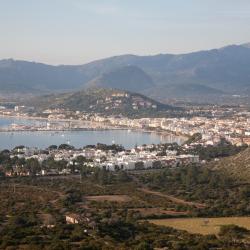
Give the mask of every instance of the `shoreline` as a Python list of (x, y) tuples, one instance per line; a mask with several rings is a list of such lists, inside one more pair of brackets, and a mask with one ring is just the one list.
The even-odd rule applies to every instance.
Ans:
[[(187, 135), (179, 134), (174, 133), (170, 131), (161, 131), (145, 129), (127, 127), (123, 127), (106, 125), (106, 128), (105, 126), (101, 127), (91, 127), (81, 128), (59, 129), (29, 129), (25, 130), (19, 129), (21, 130), (8, 129), (4, 131), (5, 130), (0, 130), (0, 133), (5, 133), (26, 132), (56, 132), (85, 131), (99, 131), (118, 130), (129, 130), (132, 132), (136, 132), (151, 133), (160, 135), (165, 136), (173, 136), (183, 138), (183, 141), (187, 140), (188, 136)], [(93, 124), (100, 125), (103, 123), (99, 122), (95, 122), (82, 120), (68, 119), (50, 119), (42, 117), (21, 116), (7, 115), (0, 114), (0, 118), (13, 118), (23, 120), (21, 119), (28, 120), (32, 120), (52, 122), (74, 122), (78, 123)]]

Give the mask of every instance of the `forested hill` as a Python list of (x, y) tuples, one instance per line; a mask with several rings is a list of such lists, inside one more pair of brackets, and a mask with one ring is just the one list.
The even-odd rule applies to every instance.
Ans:
[(223, 171), (224, 172), (230, 176), (249, 182), (250, 182), (250, 148), (248, 148), (241, 152), (236, 155), (222, 159), (215, 164), (211, 164), (211, 165), (214, 169)]
[(94, 88), (89, 89), (71, 93), (57, 94), (48, 95), (39, 97), (33, 98), (24, 102), (25, 105), (34, 107), (38, 110), (42, 110), (50, 108), (60, 108), (75, 111), (82, 111), (86, 112), (99, 113), (107, 115), (122, 115), (130, 117), (144, 117), (157, 116), (163, 114), (167, 115), (168, 113), (177, 112), (182, 109), (166, 105), (161, 103), (153, 100), (140, 94), (119, 90), (112, 89)]

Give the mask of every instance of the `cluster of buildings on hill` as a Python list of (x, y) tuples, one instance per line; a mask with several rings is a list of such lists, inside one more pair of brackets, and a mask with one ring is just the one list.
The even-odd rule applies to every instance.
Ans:
[(121, 92), (119, 91), (103, 98), (99, 98), (96, 102), (96, 103), (92, 105), (88, 108), (93, 109), (101, 105), (105, 110), (119, 109), (120, 108), (126, 103), (127, 103), (131, 104), (132, 108), (132, 109), (137, 110), (144, 108), (153, 109), (157, 109), (157, 105), (148, 99), (143, 98), (139, 95), (132, 95), (126, 92)]

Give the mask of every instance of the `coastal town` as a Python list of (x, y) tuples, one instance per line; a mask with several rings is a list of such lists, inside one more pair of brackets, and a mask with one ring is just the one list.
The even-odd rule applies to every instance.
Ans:
[(89, 113), (78, 111), (72, 111), (61, 109), (46, 109), (39, 113), (35, 112), (32, 108), (23, 106), (16, 106), (9, 108), (2, 106), (0, 109), (0, 115), (4, 117), (11, 117), (36, 121), (38, 123), (26, 124), (10, 124), (9, 126), (0, 128), (1, 132), (26, 131), (53, 131), (76, 130), (101, 130), (122, 129), (146, 131), (178, 135), (189, 137), (198, 133), (202, 135), (200, 142), (204, 145), (216, 145), (220, 140), (223, 137), (234, 145), (250, 144), (250, 113), (247, 108), (220, 107), (220, 106), (208, 109), (199, 107), (187, 110), (185, 117), (165, 118), (129, 118), (121, 115), (111, 116), (95, 113)]
[[(5, 164), (0, 167), (1, 172), (7, 177), (26, 176), (32, 176), (65, 175), (74, 174), (79, 175), (83, 167), (96, 168), (112, 171), (125, 170), (123, 171), (152, 169), (171, 168), (181, 166), (187, 166), (191, 164), (200, 164), (199, 156), (186, 153), (179, 154), (179, 146), (175, 144), (149, 145), (138, 146), (135, 148), (129, 150), (125, 150), (122, 146), (116, 145), (107, 146), (103, 144), (99, 144), (95, 146), (87, 146), (81, 149), (76, 149), (72, 146), (65, 144), (63, 144), (58, 147), (52, 144), (48, 149), (43, 150), (21, 146), (14, 148), (12, 151), (8, 152), (10, 159), (13, 159), (13, 163)], [(53, 164), (48, 164), (49, 160), (55, 163)], [(33, 169), (29, 168), (33, 165)]]
[[(80, 174), (83, 167), (96, 168), (112, 171), (124, 170), (127, 171), (169, 168), (175, 168), (179, 166), (186, 166), (194, 164), (199, 165), (206, 163), (206, 158), (200, 158), (199, 152), (200, 148), (215, 147), (224, 141), (234, 147), (240, 147), (250, 144), (250, 132), (249, 128), (250, 118), (250, 114), (247, 110), (241, 109), (240, 111), (233, 108), (214, 107), (214, 109), (203, 107), (190, 108), (186, 113), (187, 117), (163, 118), (130, 118), (119, 115), (113, 116), (60, 109), (46, 109), (39, 113), (34, 111), (32, 107), (20, 106), (7, 107), (2, 106), (0, 110), (0, 116), (5, 117), (11, 117), (21, 121), (29, 121), (24, 124), (22, 122), (9, 124), (1, 127), (1, 132), (11, 133), (21, 131), (51, 131), (51, 133), (58, 133), (59, 131), (90, 130), (104, 130), (123, 129), (129, 131), (136, 130), (144, 132), (157, 133), (168, 135), (181, 136), (186, 139), (179, 143), (166, 143), (146, 145), (137, 145), (132, 148), (126, 149), (121, 145), (116, 145), (115, 142), (110, 146), (99, 143), (96, 145), (87, 145), (81, 148), (75, 148), (69, 141), (64, 144), (58, 145), (52, 145), (45, 149), (29, 147), (26, 145), (19, 146), (9, 151), (9, 159), (16, 159), (8, 166), (0, 166), (3, 174), (7, 177), (36, 175), (36, 176)], [(24, 162), (33, 161), (36, 170), (25, 167)], [(51, 160), (55, 163), (48, 167), (47, 162)]]
[(250, 0), (190, 1), (73, 0), (35, 1), (1, 0), (0, 28), (1, 34), (0, 61), (0, 250), (250, 250), (250, 31)]

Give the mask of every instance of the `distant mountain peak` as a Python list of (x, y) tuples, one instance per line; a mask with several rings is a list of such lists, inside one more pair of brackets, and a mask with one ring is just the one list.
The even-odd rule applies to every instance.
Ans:
[(140, 92), (145, 89), (150, 88), (154, 86), (153, 81), (149, 75), (145, 73), (142, 69), (137, 66), (136, 66), (128, 64), (126, 66), (117, 68), (114, 70), (107, 72), (103, 74), (99, 77), (91, 81), (87, 84), (87, 87), (91, 87), (112, 88), (124, 90), (135, 92)]
[(14, 59), (10, 58), (6, 59), (4, 59), (0, 60), (0, 67), (3, 66), (5, 66), (13, 64), (15, 61)]
[(249, 71), (250, 59), (250, 43), (240, 45), (230, 45), (223, 48), (177, 55), (169, 54), (162, 54), (147, 56), (125, 55), (121, 55), (99, 60), (82, 65), (73, 65), (53, 66), (40, 63), (29, 62), (11, 59), (0, 60), (0, 92), (7, 91), (20, 94), (20, 90), (30, 93), (42, 94), (40, 93), (73, 91), (88, 87), (99, 87), (121, 89), (139, 93), (149, 93), (147, 95), (163, 101), (167, 98), (176, 98), (178, 93), (178, 98), (189, 96), (195, 96), (220, 95), (226, 90), (227, 94), (250, 94), (250, 75)]
[(250, 48), (250, 43), (246, 43), (244, 44), (241, 45), (246, 48)]

